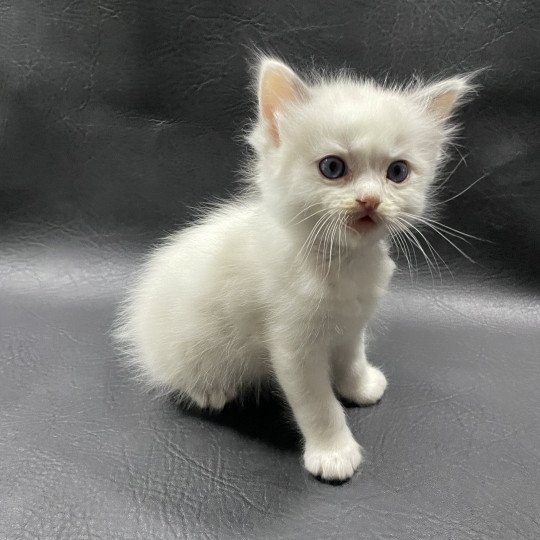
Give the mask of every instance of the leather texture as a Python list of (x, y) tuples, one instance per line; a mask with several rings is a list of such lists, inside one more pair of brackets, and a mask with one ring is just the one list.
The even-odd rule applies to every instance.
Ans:
[[(540, 6), (537, 2), (437, 1), (405, 2), (191, 2), (118, 0), (31, 2), (0, 2), (0, 458), (0, 538), (502, 538), (540, 538), (539, 279), (539, 46)], [(234, 177), (245, 151), (239, 136), (253, 112), (246, 61), (251, 46), (278, 53), (297, 66), (349, 67), (360, 73), (403, 81), (418, 71), (426, 77), (481, 68), (479, 96), (462, 110), (463, 132), (446, 174), (465, 158), (441, 189), (439, 200), (450, 199), (441, 212), (441, 221), (487, 241), (451, 239), (477, 262), (473, 264), (433, 232), (424, 232), (447, 263), (433, 279), (418, 253), (418, 271), (410, 278), (404, 259), (371, 329), (370, 358), (387, 373), (390, 385), (380, 405), (347, 409), (348, 420), (367, 457), (361, 473), (339, 486), (322, 483), (306, 474), (300, 463), (301, 443), (288, 411), (275, 391), (209, 416), (145, 394), (118, 360), (108, 335), (116, 305), (133, 272), (154, 242), (189, 219), (191, 205), (235, 191)]]

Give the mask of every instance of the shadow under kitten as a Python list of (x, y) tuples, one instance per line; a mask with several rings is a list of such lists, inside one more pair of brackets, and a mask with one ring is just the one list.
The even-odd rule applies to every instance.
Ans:
[[(292, 452), (300, 452), (303, 446), (301, 437), (295, 423), (290, 409), (279, 389), (274, 385), (263, 388), (258, 392), (248, 392), (226, 404), (221, 411), (216, 411), (194, 407), (172, 396), (170, 400), (179, 413), (214, 423), (234, 430), (241, 434), (261, 441), (268, 445), (283, 451)], [(373, 405), (360, 405), (343, 398), (339, 399), (346, 408), (367, 408)]]
[(258, 392), (249, 392), (226, 404), (222, 411), (202, 410), (180, 401), (173, 396), (171, 400), (178, 411), (182, 414), (212, 422), (218, 425), (233, 429), (241, 434), (261, 441), (280, 450), (290, 452), (299, 452), (302, 448), (302, 442), (300, 434), (296, 426), (290, 409), (278, 389), (274, 387), (267, 387)]

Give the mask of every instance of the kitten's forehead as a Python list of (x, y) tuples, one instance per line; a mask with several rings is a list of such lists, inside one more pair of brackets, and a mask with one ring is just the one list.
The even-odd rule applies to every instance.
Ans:
[(315, 88), (311, 99), (300, 108), (296, 124), (295, 135), (300, 138), (315, 151), (324, 152), (331, 151), (331, 145), (338, 151), (344, 152), (392, 155), (412, 151), (413, 147), (424, 143), (423, 139), (430, 130), (421, 109), (414, 100), (402, 92), (388, 90), (371, 84), (344, 85), (335, 83)]

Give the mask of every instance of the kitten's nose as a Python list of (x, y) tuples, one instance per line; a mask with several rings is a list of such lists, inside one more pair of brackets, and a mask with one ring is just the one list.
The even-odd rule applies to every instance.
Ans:
[(358, 204), (367, 211), (371, 211), (377, 209), (381, 201), (378, 196), (374, 195), (366, 195), (357, 199)]

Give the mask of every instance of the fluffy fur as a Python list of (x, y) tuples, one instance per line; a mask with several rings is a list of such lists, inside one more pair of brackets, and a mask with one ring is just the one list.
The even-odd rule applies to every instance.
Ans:
[[(400, 89), (346, 76), (313, 77), (308, 84), (285, 64), (273, 58), (261, 58), (257, 75), (258, 117), (248, 138), (255, 152), (248, 188), (241, 196), (208, 212), (202, 219), (167, 239), (149, 258), (119, 317), (116, 335), (143, 380), (167, 392), (175, 393), (200, 407), (220, 410), (232, 398), (273, 376), (290, 405), (305, 441), (304, 462), (308, 471), (325, 479), (347, 479), (361, 464), (361, 448), (349, 430), (338, 395), (359, 404), (373, 404), (381, 398), (387, 384), (384, 374), (365, 359), (364, 330), (396, 267), (388, 255), (387, 233), (403, 230), (429, 207), (430, 191), (453, 129), (449, 120), (456, 106), (471, 89), (467, 77), (457, 77), (425, 85), (418, 83)], [(337, 180), (326, 180), (318, 169), (321, 158), (337, 155), (347, 163), (347, 176)], [(411, 173), (405, 182), (397, 185), (386, 178), (387, 167), (395, 160), (405, 160)], [(367, 215), (371, 216), (367, 226), (359, 222)]]

